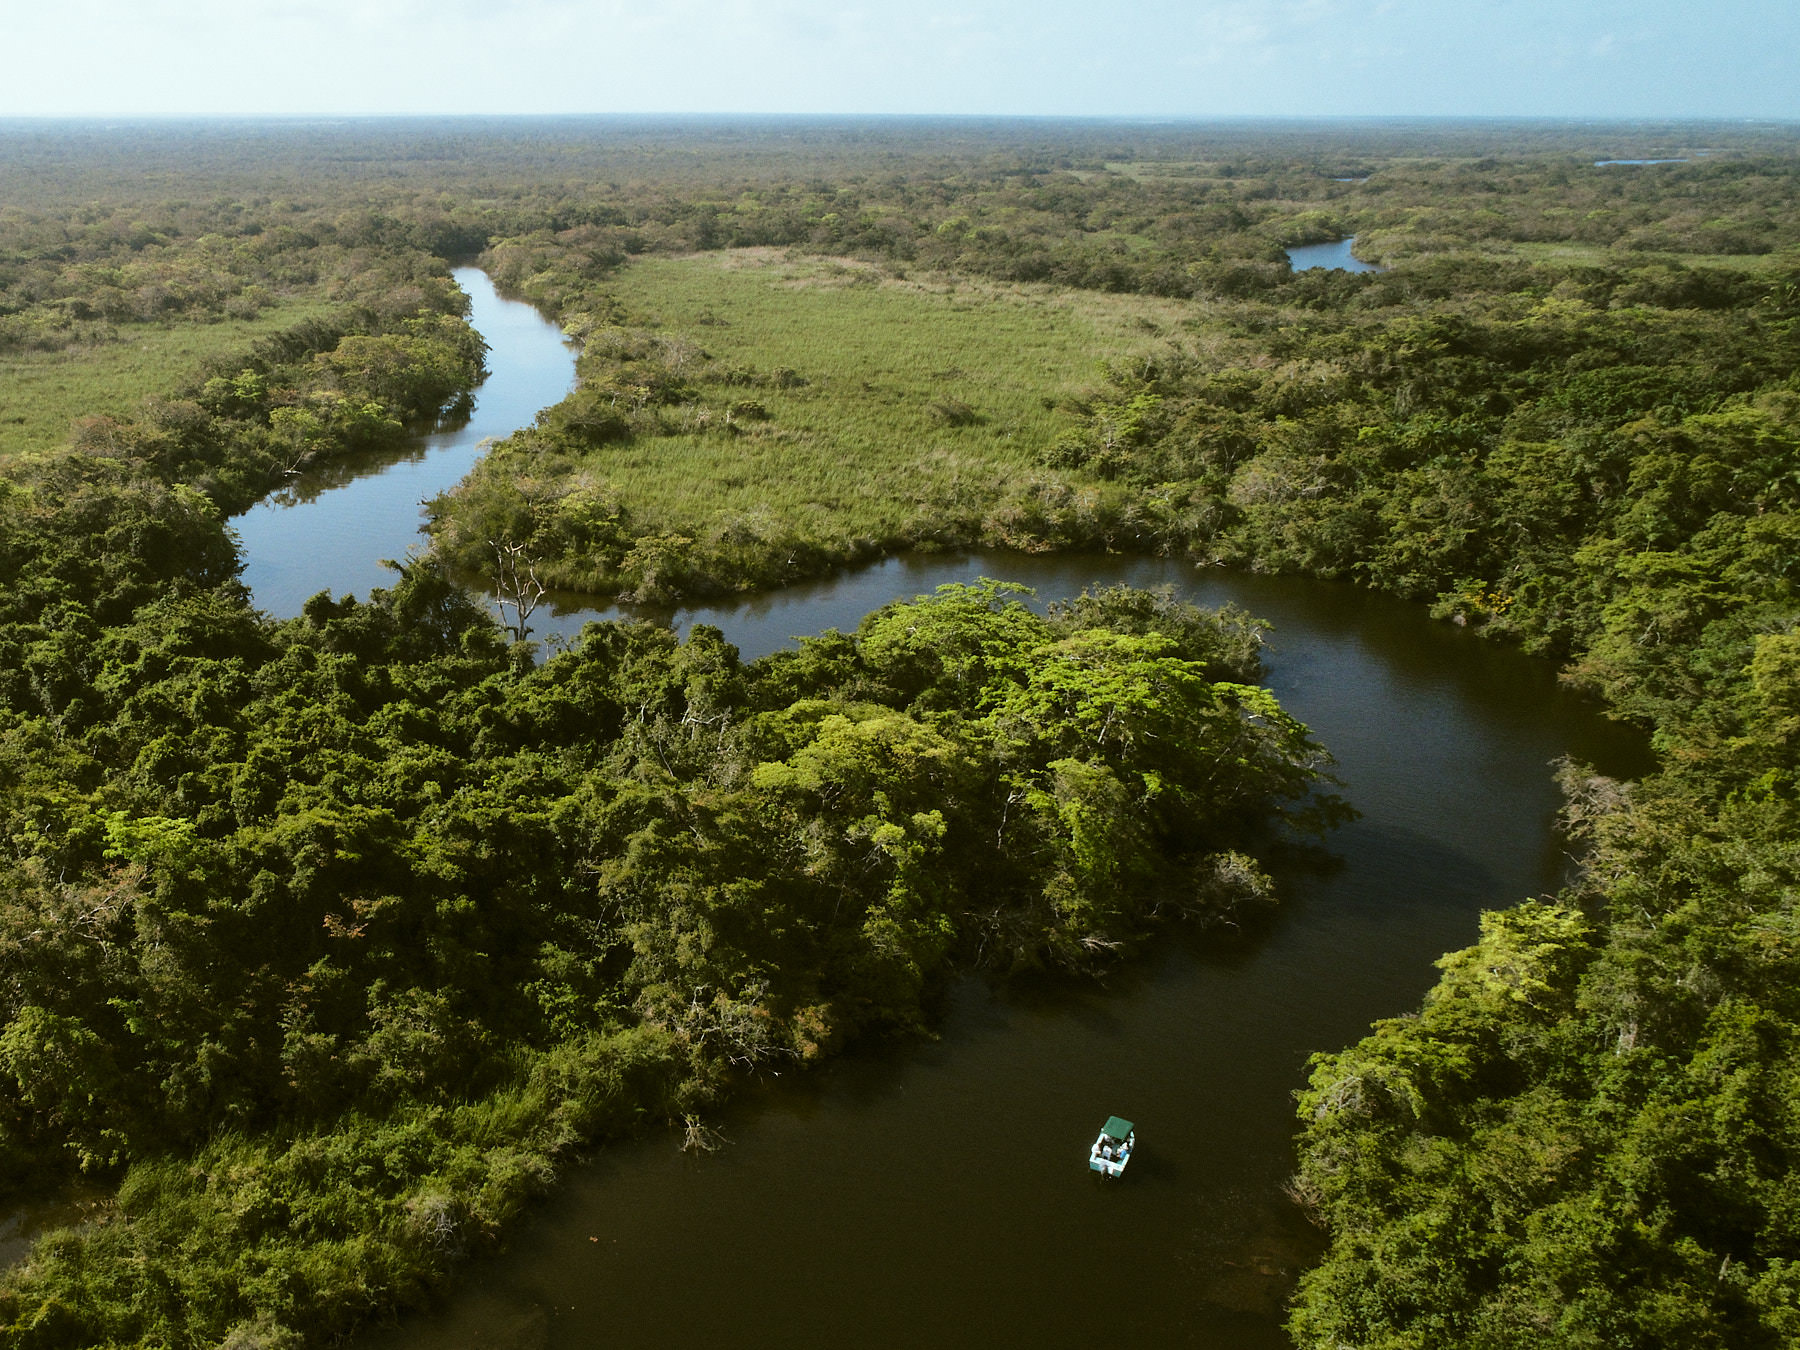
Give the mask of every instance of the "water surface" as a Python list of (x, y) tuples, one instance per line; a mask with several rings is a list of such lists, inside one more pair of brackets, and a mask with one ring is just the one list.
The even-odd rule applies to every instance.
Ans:
[(574, 350), (558, 330), (529, 305), (500, 298), (484, 272), (462, 267), (453, 274), (471, 300), (470, 321), (489, 343), (488, 374), (475, 392), (473, 412), (465, 419), (417, 437), (402, 449), (337, 459), (302, 474), (233, 520), (245, 562), (243, 574), (258, 606), (280, 619), (298, 615), (305, 600), (323, 590), (366, 597), (371, 589), (391, 585), (395, 575), (381, 564), (423, 547), (423, 502), (458, 483), (477, 462), (487, 442), (531, 424), (538, 410), (562, 400), (574, 383)]
[(1362, 261), (1353, 255), (1352, 250), (1355, 240), (1353, 236), (1345, 239), (1318, 244), (1299, 246), (1286, 250), (1293, 271), (1317, 269), (1338, 269), (1354, 272), (1378, 272), (1387, 270), (1378, 265)]
[[(1228, 575), (1167, 560), (982, 554), (910, 556), (741, 602), (651, 616), (683, 628), (714, 623), (750, 658), (945, 582), (991, 575), (1037, 588), (1037, 605), (1095, 583), (1167, 584), (1201, 604), (1236, 602), (1272, 621), (1268, 683), (1337, 755), (1345, 794), (1363, 814), (1319, 855), (1290, 857), (1276, 869), (1282, 906), (1228, 930), (1170, 933), (1143, 958), (1091, 983), (960, 981), (947, 992), (937, 1039), (864, 1045), (819, 1072), (757, 1079), (718, 1123), (727, 1145), (708, 1155), (683, 1154), (672, 1131), (602, 1150), (510, 1236), (508, 1254), (472, 1265), (445, 1309), (364, 1338), (365, 1350), (453, 1345), (568, 1350), (608, 1347), (1090, 1347), (1106, 1343), (1262, 1350), (1285, 1346), (1281, 1306), (1319, 1241), (1281, 1189), (1292, 1167), (1292, 1096), (1314, 1051), (1340, 1046), (1418, 1002), (1440, 954), (1474, 940), (1478, 911), (1553, 889), (1568, 864), (1552, 831), (1551, 758), (1569, 752), (1616, 773), (1640, 770), (1643, 747), (1560, 690), (1549, 667), (1426, 618), (1419, 609), (1331, 583)], [(465, 474), (485, 437), (509, 433), (568, 389), (573, 366), (558, 333), (528, 308), (499, 301), (478, 273), (458, 273), (494, 352), (469, 425), (389, 460), (328, 468), (239, 519), (258, 603), (286, 615), (317, 589), (366, 593), (416, 538), (420, 502)], [(1123, 1183), (1104, 1183), (1085, 1170), (1085, 1146), (1108, 1113), (1136, 1120), (1141, 1146)], [(536, 637), (569, 642), (598, 610), (535, 615)]]
[[(477, 1266), (449, 1308), (368, 1340), (368, 1350), (448, 1345), (590, 1350), (616, 1345), (780, 1347), (1087, 1347), (1110, 1342), (1249, 1350), (1287, 1346), (1280, 1309), (1319, 1241), (1281, 1189), (1292, 1168), (1292, 1092), (1304, 1083), (1308, 1054), (1355, 1040), (1371, 1021), (1415, 1006), (1440, 954), (1474, 940), (1478, 912), (1553, 889), (1568, 864), (1550, 826), (1556, 805), (1548, 761), (1569, 752), (1619, 773), (1641, 769), (1641, 745), (1558, 688), (1552, 670), (1390, 600), (1331, 583), (1228, 575), (1167, 560), (981, 554), (895, 558), (848, 575), (725, 606), (685, 608), (667, 618), (683, 630), (708, 622), (753, 656), (827, 626), (850, 627), (873, 605), (984, 574), (1035, 586), (1038, 604), (1094, 583), (1168, 584), (1202, 604), (1239, 603), (1272, 621), (1268, 682), (1337, 754), (1345, 792), (1364, 817), (1332, 836), (1327, 857), (1292, 859), (1278, 870), (1282, 907), (1235, 929), (1172, 934), (1146, 958), (1092, 984), (960, 982), (950, 993), (938, 1041), (864, 1046), (819, 1073), (764, 1078), (721, 1122), (728, 1144), (712, 1155), (684, 1155), (673, 1132), (604, 1150), (513, 1236), (507, 1256)], [(1103, 1183), (1085, 1170), (1086, 1143), (1110, 1112), (1136, 1120), (1141, 1146), (1123, 1183)]]

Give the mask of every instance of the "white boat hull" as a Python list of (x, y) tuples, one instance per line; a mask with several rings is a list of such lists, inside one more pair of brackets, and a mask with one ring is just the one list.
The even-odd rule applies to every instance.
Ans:
[(1129, 1135), (1123, 1141), (1113, 1139), (1102, 1132), (1090, 1149), (1089, 1170), (1114, 1178), (1122, 1176), (1135, 1147), (1135, 1134)]

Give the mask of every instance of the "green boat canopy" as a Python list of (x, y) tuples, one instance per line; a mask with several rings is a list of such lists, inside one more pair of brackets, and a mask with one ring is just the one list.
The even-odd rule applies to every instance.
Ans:
[(1103, 1133), (1111, 1137), (1122, 1141), (1133, 1132), (1134, 1128), (1133, 1122), (1114, 1116), (1110, 1116), (1103, 1129)]

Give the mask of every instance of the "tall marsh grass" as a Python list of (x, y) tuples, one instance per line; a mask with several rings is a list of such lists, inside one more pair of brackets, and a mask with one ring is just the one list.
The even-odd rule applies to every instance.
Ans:
[(126, 416), (136, 412), (147, 397), (168, 395), (192, 382), (209, 360), (246, 352), (257, 340), (331, 311), (327, 302), (306, 300), (272, 306), (252, 319), (121, 325), (111, 330), (111, 339), (53, 351), (11, 350), (0, 352), (0, 456), (35, 453), (63, 447), (75, 420), (92, 415)]
[[(1103, 364), (1155, 346), (1192, 312), (1192, 303), (961, 279), (904, 277), (867, 264), (788, 256), (773, 249), (634, 261), (608, 283), (609, 313), (563, 315), (595, 355), (621, 353), (615, 367), (592, 362), (583, 378), (604, 379), (633, 430), (595, 445), (501, 449), (484, 472), (605, 484), (638, 536), (680, 536), (696, 542), (700, 586), (734, 588), (782, 578), (762, 566), (723, 576), (710, 560), (738, 538), (771, 555), (795, 545), (807, 554), (806, 569), (905, 545), (967, 543), (994, 534), (987, 526), (1002, 503), (1035, 493), (1047, 447), (1073, 423), (1068, 408), (1103, 385)], [(657, 395), (650, 415), (634, 408), (633, 365), (622, 355), (654, 333), (657, 371), (679, 377), (680, 396)], [(551, 559), (558, 583), (585, 589), (643, 586), (629, 571)]]

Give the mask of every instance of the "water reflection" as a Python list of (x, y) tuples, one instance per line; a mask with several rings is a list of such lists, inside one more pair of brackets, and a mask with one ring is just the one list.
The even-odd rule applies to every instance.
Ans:
[(500, 298), (483, 272), (463, 267), (454, 276), (471, 298), (471, 322), (489, 343), (488, 372), (471, 405), (402, 447), (340, 458), (307, 470), (232, 521), (245, 559), (244, 576), (259, 607), (280, 618), (296, 616), (307, 598), (321, 590), (364, 596), (395, 579), (382, 563), (422, 546), (423, 502), (459, 483), (479, 459), (488, 442), (531, 424), (540, 409), (560, 401), (574, 382), (574, 350), (557, 329), (528, 305)]
[[(466, 396), (457, 407), (401, 444), (333, 458), (291, 476), (287, 482), (267, 494), (259, 505), (281, 511), (315, 502), (323, 495), (380, 475), (399, 465), (423, 465), (434, 456), (442, 456), (446, 448), (460, 447), (473, 416), (474, 399)], [(476, 444), (477, 457), (485, 451), (486, 441)]]
[(1316, 269), (1339, 269), (1352, 272), (1381, 272), (1387, 269), (1354, 257), (1352, 250), (1355, 240), (1353, 236), (1346, 239), (1317, 244), (1294, 247), (1286, 250), (1293, 271)]
[(75, 1226), (101, 1218), (113, 1207), (112, 1189), (84, 1180), (63, 1183), (53, 1194), (33, 1195), (18, 1201), (8, 1210), (0, 1211), (0, 1270), (23, 1260), (38, 1237), (55, 1229)]
[[(605, 1149), (513, 1237), (509, 1255), (475, 1269), (449, 1309), (370, 1340), (368, 1350), (409, 1350), (448, 1343), (583, 1350), (609, 1345), (1085, 1347), (1118, 1339), (1217, 1350), (1285, 1347), (1281, 1307), (1320, 1240), (1282, 1191), (1292, 1164), (1292, 1096), (1312, 1051), (1341, 1045), (1417, 1002), (1440, 954), (1473, 940), (1478, 911), (1553, 889), (1565, 866), (1550, 826), (1557, 803), (1547, 762), (1566, 752), (1624, 774), (1644, 767), (1642, 743), (1560, 689), (1550, 668), (1425, 617), (1419, 609), (1332, 583), (1203, 572), (1171, 560), (979, 554), (905, 557), (744, 602), (651, 615), (683, 629), (713, 623), (750, 657), (788, 645), (794, 634), (853, 625), (875, 605), (985, 574), (1035, 586), (1038, 607), (1094, 583), (1168, 584), (1200, 604), (1237, 603), (1271, 620), (1267, 681), (1337, 754), (1345, 794), (1365, 815), (1330, 838), (1328, 856), (1300, 850), (1274, 861), (1282, 905), (1231, 930), (1180, 933), (1098, 983), (961, 981), (946, 992), (937, 1042), (866, 1045), (818, 1073), (755, 1083), (720, 1124), (730, 1146), (704, 1158), (683, 1155), (673, 1134)], [(1140, 1151), (1123, 1185), (1094, 1185), (1081, 1157), (1097, 1123), (1115, 1111), (1139, 1122)]]
[[(1327, 856), (1299, 851), (1274, 860), (1282, 906), (1228, 931), (1180, 933), (1098, 983), (959, 981), (943, 992), (939, 1039), (860, 1047), (820, 1072), (754, 1081), (718, 1124), (730, 1145), (697, 1158), (667, 1133), (603, 1150), (511, 1236), (508, 1256), (472, 1267), (445, 1311), (365, 1339), (369, 1350), (458, 1345), (576, 1350), (625, 1345), (1082, 1347), (1117, 1340), (1224, 1350), (1284, 1347), (1280, 1306), (1319, 1242), (1281, 1189), (1292, 1165), (1292, 1097), (1312, 1052), (1352, 1041), (1375, 1019), (1405, 1011), (1431, 982), (1435, 957), (1473, 940), (1478, 910), (1553, 889), (1566, 866), (1550, 826), (1557, 803), (1547, 762), (1567, 753), (1623, 775), (1643, 768), (1643, 744), (1559, 688), (1550, 668), (1426, 618), (1418, 609), (1336, 584), (1201, 571), (1170, 559), (982, 554), (906, 556), (748, 600), (668, 611), (573, 607), (534, 616), (538, 638), (572, 641), (586, 621), (616, 615), (719, 627), (749, 660), (828, 627), (850, 630), (877, 605), (986, 575), (1035, 587), (1038, 607), (1094, 584), (1168, 585), (1200, 604), (1236, 603), (1271, 621), (1267, 682), (1337, 755), (1345, 794), (1364, 816), (1333, 835)], [(332, 465), (239, 520), (258, 603), (286, 615), (322, 586), (365, 593), (416, 537), (418, 502), (461, 478), (485, 439), (522, 426), (569, 387), (571, 355), (538, 315), (497, 300), (478, 274), (460, 273), (494, 353), (471, 423), (384, 465)], [(1084, 1168), (1086, 1142), (1110, 1112), (1138, 1121), (1141, 1149), (1124, 1185), (1099, 1184)]]

